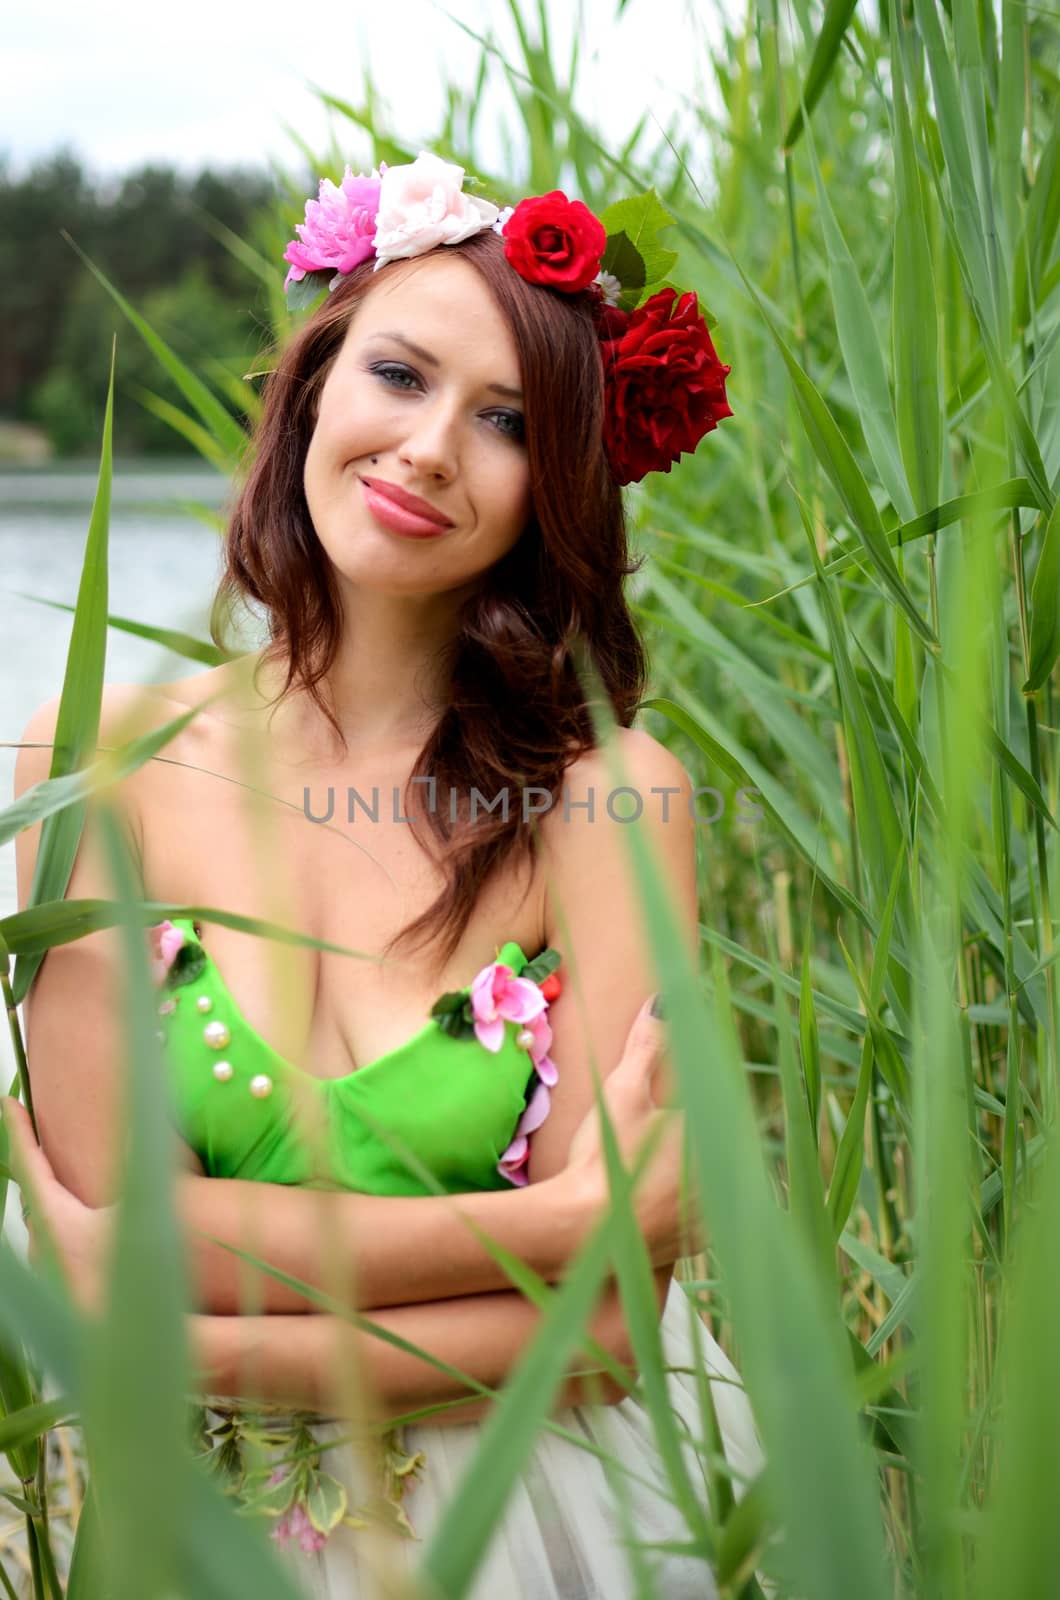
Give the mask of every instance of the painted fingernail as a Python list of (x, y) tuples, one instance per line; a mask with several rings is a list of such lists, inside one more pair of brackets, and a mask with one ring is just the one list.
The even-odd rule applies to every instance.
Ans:
[(663, 1019), (665, 1014), (663, 998), (660, 993), (656, 993), (652, 1001), (651, 1008), (651, 1014), (658, 1019)]

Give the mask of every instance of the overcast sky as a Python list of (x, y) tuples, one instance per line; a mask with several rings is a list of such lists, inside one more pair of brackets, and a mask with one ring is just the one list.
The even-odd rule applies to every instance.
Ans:
[[(392, 115), (391, 126), (413, 144), (440, 125), (445, 78), (471, 86), (480, 49), (433, 0), (184, 0), (168, 7), (123, 0), (92, 6), (81, 0), (41, 0), (10, 6), (5, 17), (0, 58), (4, 87), (0, 102), (0, 151), (21, 172), (31, 160), (65, 143), (98, 175), (120, 172), (148, 160), (169, 161), (185, 169), (236, 164), (298, 166), (300, 157), (285, 122), (318, 151), (328, 147), (328, 118), (309, 85), (342, 98), (359, 101), (364, 66), (369, 66)], [(706, 95), (717, 103), (704, 37), (719, 38), (723, 0), (629, 0), (620, 21), (614, 21), (619, 0), (581, 0), (585, 20), (579, 108), (616, 142), (632, 129), (644, 107), (651, 106), (664, 126), (680, 104)], [(484, 31), (488, 18), (508, 59), (516, 60), (513, 25), (504, 0), (450, 0), (449, 10), (475, 31)], [(558, 61), (567, 60), (576, 0), (547, 0)], [(348, 123), (340, 122), (342, 145), (356, 165), (366, 152)], [(536, 14), (536, 0), (521, 0), (528, 19)], [(506, 90), (498, 88), (495, 104), (504, 104)]]

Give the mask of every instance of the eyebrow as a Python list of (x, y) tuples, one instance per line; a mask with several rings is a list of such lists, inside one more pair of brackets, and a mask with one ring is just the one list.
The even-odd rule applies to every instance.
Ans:
[[(376, 339), (388, 339), (398, 343), (429, 365), (436, 367), (440, 365), (439, 359), (424, 348), (396, 331), (381, 331), (371, 336)], [(491, 384), (486, 386), (490, 391), (521, 402), (524, 396), (521, 390), (498, 384)]]

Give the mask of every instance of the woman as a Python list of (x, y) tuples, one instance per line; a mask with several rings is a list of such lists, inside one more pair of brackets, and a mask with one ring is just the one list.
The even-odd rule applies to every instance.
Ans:
[[(665, 1102), (661, 1025), (649, 1012), (652, 969), (632, 881), (621, 803), (595, 737), (575, 649), (584, 648), (620, 726), (618, 751), (693, 954), (698, 950), (692, 786), (680, 762), (631, 722), (644, 684), (644, 656), (621, 590), (629, 564), (619, 486), (673, 460), (727, 414), (724, 377), (692, 296), (656, 295), (631, 316), (604, 266), (605, 229), (587, 209), (556, 191), (506, 211), (462, 193), (463, 171), (424, 154), (413, 164), (322, 186), (286, 255), (291, 296), (330, 293), (289, 344), (267, 386), (253, 464), (231, 517), (214, 633), (237, 600), (260, 609), (269, 629), (264, 651), (164, 687), (149, 715), (132, 687), (107, 688), (101, 746), (199, 707), (165, 754), (125, 781), (119, 797), (147, 899), (277, 922), (370, 959), (260, 940), (221, 923), (175, 918), (151, 930), (160, 1019), (190, 1171), (177, 1186), (199, 1311), (190, 1321), (202, 1391), (339, 1417), (347, 1401), (336, 1319), (202, 1237), (208, 1232), (352, 1303), (382, 1325), (491, 1388), (503, 1385), (538, 1320), (468, 1222), (556, 1282), (608, 1202), (593, 1098), (594, 1062), (628, 1159)], [(28, 1051), (43, 1151), (32, 1147), (24, 1114), (11, 1117), (17, 1155), (84, 1304), (97, 1303), (117, 1166), (120, 958), (116, 934), (101, 932), (50, 952), (27, 1002)], [(569, 1597), (632, 1592), (620, 1517), (599, 1453), (543, 1431), (474, 1592)], [(351, 1348), (379, 1416), (442, 1408), (389, 1439), (395, 1522), (408, 1516), (422, 1540), (443, 1510), (490, 1405), (431, 1366), (364, 1334)], [(367, 1595), (375, 1562), (415, 1565), (421, 1546), (407, 1540), (380, 1553), (353, 1513), (373, 1487), (361, 1458), (343, 1446), (320, 1463), (343, 1487), (348, 1521), (317, 1528), (278, 1467), (275, 1534), (306, 1567), (307, 1594)], [(647, 1412), (583, 1356), (557, 1398), (553, 1417), (627, 1465), (634, 1530), (641, 1540), (687, 1539), (685, 1523), (643, 1476), (661, 1478)], [(673, 1128), (634, 1199), (653, 1263), (668, 1360), (692, 1367), (686, 1300), (670, 1273), (682, 1250)], [(739, 1475), (758, 1466), (753, 1424), (730, 1364), (703, 1330), (729, 1460)], [(702, 1561), (648, 1553), (660, 1596), (711, 1592)], [(46, 777), (55, 702), (26, 727), (15, 792)], [(88, 829), (67, 892), (74, 899), (112, 894), (95, 835)], [(613, 1284), (600, 1299), (590, 1332), (627, 1366), (630, 1341)], [(671, 1376), (673, 1406), (696, 1438), (704, 1429), (692, 1377)], [(35, 829), (18, 839), (19, 904), (28, 903), (37, 843)], [(340, 1425), (316, 1422), (312, 1436), (326, 1444)], [(73, 1063), (65, 1046), (75, 1025), (83, 1047)]]

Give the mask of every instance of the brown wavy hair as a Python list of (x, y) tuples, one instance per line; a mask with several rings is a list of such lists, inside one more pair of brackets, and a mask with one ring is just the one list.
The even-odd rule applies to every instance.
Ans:
[[(645, 689), (646, 654), (624, 596), (624, 580), (642, 565), (631, 561), (621, 492), (612, 475), (602, 445), (603, 377), (591, 294), (566, 295), (528, 283), (506, 262), (502, 238), (488, 229), (452, 247), (478, 272), (512, 332), (521, 371), (532, 507), (527, 525), (514, 547), (484, 575), (476, 593), (464, 604), (457, 633), (446, 650), (450, 701), (416, 759), (406, 792), (406, 811), (423, 844), (416, 817), (425, 816), (446, 872), (447, 884), (425, 912), (402, 928), (386, 947), (440, 935), (440, 967), (455, 952), (485, 881), (509, 858), (526, 867), (537, 858), (535, 818), (523, 819), (521, 789), (535, 786), (557, 799), (566, 767), (596, 743), (586, 697), (574, 660), (584, 649), (600, 678), (618, 725), (629, 727)], [(308, 692), (347, 749), (322, 681), (341, 646), (342, 618), (337, 584), (313, 526), (304, 492), (303, 472), (320, 392), (359, 305), (388, 269), (373, 273), (371, 260), (354, 269), (287, 344), (263, 387), (263, 409), (250, 446), (251, 467), (230, 514), (210, 631), (218, 646), (235, 604), (253, 602), (265, 611), (269, 638), (261, 660), (285, 663), (286, 679), (275, 704), (295, 689)], [(488, 801), (506, 787), (515, 789), (515, 808), (469, 817), (472, 787)], [(435, 778), (434, 807), (408, 807), (424, 793), (414, 778)]]

